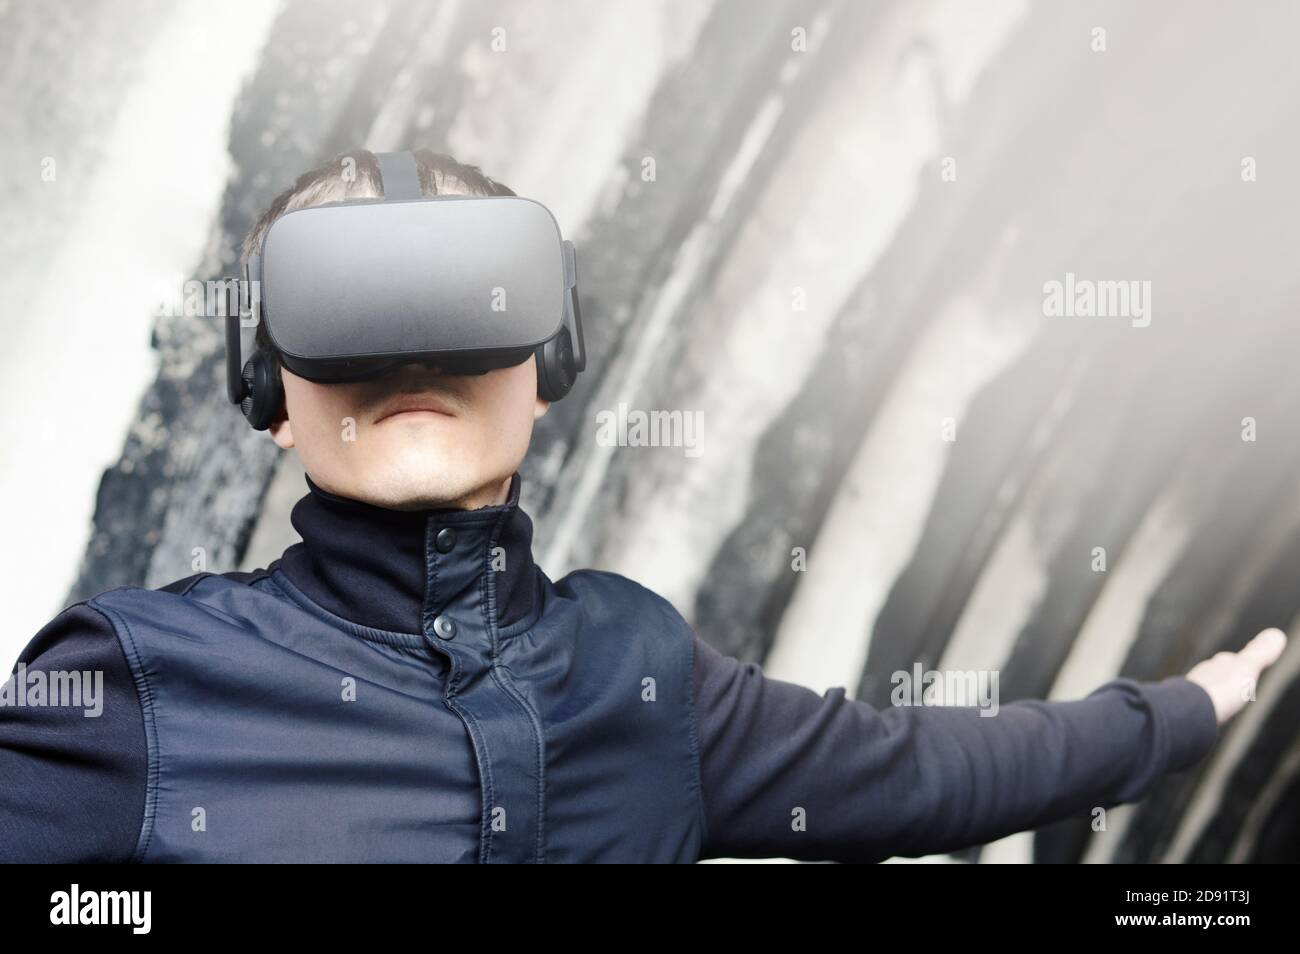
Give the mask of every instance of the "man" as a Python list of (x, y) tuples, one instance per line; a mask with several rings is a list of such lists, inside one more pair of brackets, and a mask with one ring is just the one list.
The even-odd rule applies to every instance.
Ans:
[[(977, 707), (905, 707), (880, 712), (833, 689), (821, 696), (710, 649), (667, 601), (622, 575), (583, 569), (553, 582), (532, 562), (532, 523), (519, 507), (519, 473), (535, 421), (548, 411), (534, 358), (480, 375), (450, 374), (433, 364), (410, 363), (368, 380), (319, 384), (276, 366), (284, 396), (268, 420), (272, 439), (301, 457), (309, 484), (292, 517), (302, 539), (264, 570), (194, 575), (153, 591), (126, 586), (65, 609), (24, 650), (10, 690), (80, 672), (103, 673), (102, 714), (92, 718), (70, 705), (0, 706), (0, 861), (692, 861), (713, 856), (858, 861), (950, 851), (1142, 796), (1160, 776), (1202, 759), (1286, 638), (1268, 629), (1237, 654), (1222, 653), (1182, 676), (1151, 684), (1118, 678), (1078, 702), (1013, 702), (986, 718)], [(375, 156), (362, 150), (310, 171), (274, 202), (245, 239), (244, 259), (259, 252), (270, 225), (288, 212), (351, 199), (386, 197)], [(418, 188), (423, 195), (514, 195), (510, 190), (450, 157), (419, 151)], [(274, 350), (263, 324), (258, 345)]]

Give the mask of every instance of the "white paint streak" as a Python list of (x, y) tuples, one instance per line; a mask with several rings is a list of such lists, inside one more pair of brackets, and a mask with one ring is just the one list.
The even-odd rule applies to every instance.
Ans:
[(30, 324), (22, 356), (6, 360), (0, 399), (10, 412), (0, 416), (0, 442), (7, 464), (0, 472), (0, 500), (6, 501), (5, 537), (26, 544), (6, 547), (0, 557), (0, 582), (6, 622), (0, 653), (11, 659), (61, 606), (87, 543), (98, 481), (103, 470), (117, 460), (144, 387), (156, 374), (156, 355), (149, 346), (160, 275), (189, 276), (204, 252), (230, 174), (229, 121), (236, 96), (253, 65), (278, 5), (258, 2), (231, 3), (219, 9), (192, 0), (176, 5), (167, 24), (159, 31), (136, 82), (125, 95), (102, 153), (104, 160), (81, 198), (76, 224), (52, 252), (51, 281), (34, 293), (26, 313)]
[(869, 649), (872, 624), (920, 538), (952, 445), (942, 439), (941, 422), (946, 416), (957, 419), (957, 441), (961, 440), (961, 421), (972, 397), (1028, 346), (1034, 322), (992, 322), (977, 303), (962, 298), (951, 303), (916, 346), (854, 460), (810, 553), (808, 571), (802, 574), (764, 669), (769, 675), (823, 691), (837, 685), (855, 693)]
[[(1187, 545), (1189, 537), (1187, 521), (1178, 504), (1178, 491), (1176, 487), (1161, 494), (1144, 517), (1120, 560), (1118, 554), (1110, 554), (1105, 584), (1089, 613), (1052, 687), (1050, 699), (1081, 699), (1119, 672), (1133, 645), (1153, 594)], [(1091, 552), (1082, 552), (1078, 558), (1090, 564)]]
[(998, 669), (1005, 663), (1020, 631), (1031, 617), (1046, 591), (1048, 580), (1046, 557), (1036, 540), (1031, 516), (1021, 509), (1011, 520), (980, 575), (941, 658), (939, 669), (959, 671)]

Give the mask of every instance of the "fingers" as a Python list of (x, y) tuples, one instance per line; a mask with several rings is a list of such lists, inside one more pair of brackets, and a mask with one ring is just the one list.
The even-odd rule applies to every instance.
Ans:
[(1287, 637), (1279, 628), (1269, 628), (1260, 632), (1237, 654), (1240, 660), (1250, 665), (1257, 674), (1276, 662), (1285, 649)]

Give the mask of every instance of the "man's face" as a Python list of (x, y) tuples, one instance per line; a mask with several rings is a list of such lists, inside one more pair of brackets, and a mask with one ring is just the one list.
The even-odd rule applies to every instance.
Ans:
[(405, 510), (436, 506), (454, 506), (472, 509), (504, 501), (511, 477), (527, 452), (534, 422), (550, 405), (537, 396), (535, 357), (521, 364), (480, 375), (446, 375), (424, 365), (408, 364), (371, 380), (340, 384), (317, 384), (282, 369), (286, 406), (270, 431), (279, 447), (296, 448), (308, 474), (324, 491), (394, 509)]

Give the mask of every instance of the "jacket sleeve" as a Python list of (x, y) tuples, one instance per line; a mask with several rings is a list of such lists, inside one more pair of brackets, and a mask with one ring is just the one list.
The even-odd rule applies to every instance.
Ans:
[(706, 835), (702, 857), (782, 857), (803, 860), (870, 862), (954, 851), (1103, 807), (1140, 799), (1161, 775), (1188, 767), (1208, 753), (1218, 737), (1217, 720), (1209, 693), (1181, 676), (1148, 683), (1117, 677), (1080, 700), (1055, 702), (1025, 700), (1002, 705), (994, 716), (980, 716), (980, 707), (894, 707), (880, 711), (834, 687), (821, 695), (806, 687), (766, 677), (759, 666), (722, 655), (697, 637), (694, 674)]
[(29, 687), (51, 672), (102, 672), (102, 695), (92, 706), (34, 705), (30, 693), (18, 705), (18, 664), (0, 694), (6, 701), (0, 705), (0, 862), (125, 862), (133, 856), (142, 821), (147, 767), (147, 752), (142, 712), (131, 673), (112, 625), (101, 613), (83, 603), (67, 608), (41, 629), (19, 657)]

